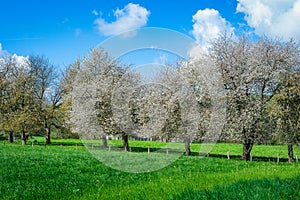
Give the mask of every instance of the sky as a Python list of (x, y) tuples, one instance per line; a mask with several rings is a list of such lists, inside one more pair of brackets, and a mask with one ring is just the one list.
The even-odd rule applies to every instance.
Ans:
[[(256, 36), (280, 37), (286, 39), (293, 37), (296, 41), (300, 41), (300, 0), (171, 0), (72, 0), (9, 0), (0, 2), (0, 53), (7, 52), (19, 59), (34, 54), (42, 55), (46, 57), (54, 64), (62, 68), (66, 67), (78, 58), (86, 56), (89, 50), (117, 35), (124, 32), (140, 28), (155, 27), (169, 29), (181, 33), (195, 41), (201, 47), (209, 46), (209, 41), (224, 31), (236, 34), (246, 33)], [(161, 53), (159, 57), (163, 60)]]

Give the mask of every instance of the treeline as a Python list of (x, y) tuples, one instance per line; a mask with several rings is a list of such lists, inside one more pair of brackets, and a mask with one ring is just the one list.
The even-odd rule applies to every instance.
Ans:
[(224, 34), (211, 43), (211, 48), (197, 57), (171, 64), (160, 72), (151, 80), (151, 84), (145, 84), (141, 75), (109, 55), (104, 49), (98, 48), (92, 49), (86, 57), (77, 60), (66, 69), (59, 77), (54, 66), (50, 64), (48, 60), (40, 56), (30, 56), (26, 65), (18, 67), (10, 55), (0, 59), (0, 90), (1, 114), (0, 130), (6, 133), (11, 140), (12, 134), (21, 134), (23, 143), (26, 144), (26, 134), (39, 132), (43, 131), (46, 137), (46, 143), (50, 143), (51, 127), (70, 129), (79, 134), (82, 139), (102, 139), (103, 146), (107, 146), (107, 135), (122, 136), (124, 151), (129, 149), (128, 136), (168, 141), (178, 139), (185, 142), (187, 155), (190, 155), (190, 145), (191, 141), (210, 142), (218, 141), (243, 142), (243, 148), (242, 158), (249, 161), (251, 151), (254, 144), (267, 143), (288, 143), (289, 161), (293, 161), (293, 145), (298, 143), (300, 134), (300, 83), (299, 44), (293, 40), (285, 41), (264, 37), (257, 40), (251, 40), (246, 37), (234, 37)]

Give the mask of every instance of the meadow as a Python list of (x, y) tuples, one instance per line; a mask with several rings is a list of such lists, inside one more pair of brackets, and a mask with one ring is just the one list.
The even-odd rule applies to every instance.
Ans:
[[(285, 145), (272, 146), (264, 145), (255, 145), (253, 151), (253, 162), (247, 162), (240, 160), (241, 144), (228, 144), (222, 143), (216, 144), (209, 157), (199, 158), (197, 151), (200, 144), (192, 144), (193, 156), (182, 156), (176, 161), (160, 170), (147, 173), (128, 173), (113, 169), (98, 161), (82, 144), (80, 140), (54, 140), (52, 145), (44, 146), (40, 138), (35, 138), (35, 144), (32, 148), (30, 141), (25, 147), (18, 144), (0, 144), (0, 199), (300, 199), (300, 166), (298, 162), (290, 163), (283, 161), (278, 163), (273, 161), (279, 153), (283, 159), (287, 157)], [(147, 147), (160, 148), (165, 144), (146, 141), (130, 141), (132, 150), (147, 151)], [(229, 150), (233, 158), (228, 161), (226, 154)], [(295, 146), (295, 154), (300, 155), (300, 148)], [(119, 140), (113, 145), (120, 145)]]

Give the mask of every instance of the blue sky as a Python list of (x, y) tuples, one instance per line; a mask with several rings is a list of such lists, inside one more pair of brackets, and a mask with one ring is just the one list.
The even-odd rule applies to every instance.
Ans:
[(63, 68), (75, 60), (78, 56), (82, 57), (86, 55), (89, 50), (109, 38), (127, 30), (146, 27), (159, 27), (166, 28), (180, 32), (192, 38), (201, 46), (207, 45), (207, 41), (222, 31), (231, 31), (237, 34), (242, 30), (258, 36), (262, 35), (277, 36), (285, 38), (293, 37), (298, 41), (300, 37), (300, 0), (183, 0), (162, 0), (158, 1), (152, 0), (138, 0), (134, 1), (120, 0), (44, 0), (10, 0), (1, 2), (0, 11), (0, 51), (4, 51), (21, 56), (27, 56), (33, 54), (41, 54), (49, 58), (51, 62)]

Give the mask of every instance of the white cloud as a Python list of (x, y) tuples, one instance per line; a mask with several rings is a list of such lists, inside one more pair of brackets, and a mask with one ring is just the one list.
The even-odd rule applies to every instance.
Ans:
[(300, 0), (238, 0), (237, 11), (245, 14), (245, 19), (250, 27), (252, 27), (257, 35), (268, 35), (274, 37), (282, 37), (285, 39), (292, 37), (300, 41)]
[[(11, 56), (12, 60), (11, 60), (15, 65), (17, 68), (28, 69), (29, 66), (28, 65), (29, 59), (28, 61), (28, 56), (24, 57), (25, 56), (19, 56), (16, 54), (12, 54), (14, 55), (9, 54), (6, 50), (4, 50), (1, 43), (0, 44), (0, 67), (1, 65), (1, 64), (5, 64), (7, 62), (5, 58), (7, 56)], [(2, 56), (4, 57), (1, 58), (1, 56)]]
[(193, 29), (191, 32), (194, 37), (195, 38), (197, 43), (202, 47), (207, 47), (212, 40), (218, 37), (219, 34), (226, 31), (228, 33), (232, 33), (234, 29), (233, 28), (230, 24), (230, 23), (225, 20), (216, 9), (207, 9), (209, 8), (202, 10), (198, 10), (196, 14), (194, 15), (193, 16)]
[(12, 57), (12, 59), (15, 63), (17, 68), (28, 69), (29, 69), (29, 64), (28, 66), (29, 60), (28, 56), (24, 57), (25, 56), (19, 56), (15, 54), (13, 54)]
[(194, 15), (193, 16), (193, 28), (191, 32), (191, 33), (194, 37), (196, 40), (197, 46), (193, 45), (192, 46), (189, 51), (188, 54), (192, 61), (196, 61), (206, 56), (208, 52), (208, 48), (211, 42), (219, 36), (219, 34), (223, 33), (225, 32), (229, 34), (234, 33), (234, 29), (229, 22), (224, 19), (217, 10), (213, 9), (207, 9), (209, 8), (202, 10), (198, 10), (196, 14)]
[(113, 36), (128, 31), (142, 27), (146, 25), (150, 14), (150, 11), (143, 7), (138, 4), (129, 3), (122, 9), (118, 9), (114, 12), (115, 18), (116, 16), (116, 21), (110, 23), (106, 22), (103, 18), (99, 18), (95, 20), (95, 23), (99, 32), (106, 36)]

